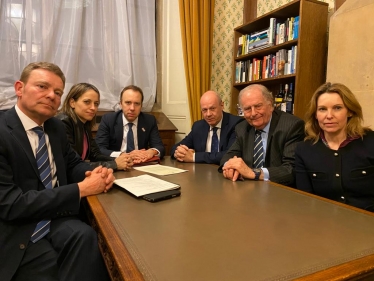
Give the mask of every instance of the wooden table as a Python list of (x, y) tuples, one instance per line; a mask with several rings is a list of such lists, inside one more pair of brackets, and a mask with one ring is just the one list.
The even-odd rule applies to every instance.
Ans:
[[(134, 197), (119, 188), (114, 188), (108, 193), (88, 198), (94, 228), (98, 231), (100, 244), (113, 280), (194, 280), (361, 280), (373, 280), (374, 270), (374, 217), (372, 213), (366, 212), (272, 183), (251, 181), (232, 182), (223, 178), (217, 171), (217, 167), (212, 165), (180, 163), (166, 158), (162, 163), (188, 170), (184, 173), (159, 178), (180, 184), (182, 193), (181, 197), (156, 203), (152, 203)], [(128, 177), (143, 174), (137, 170), (116, 173), (117, 178)]]
[[(175, 131), (177, 131), (177, 127), (171, 122), (163, 112), (150, 112), (145, 114), (152, 114), (156, 119), (159, 132), (161, 138), (165, 148), (165, 154), (166, 156), (170, 155), (170, 152), (172, 147), (175, 143)], [(96, 132), (97, 132), (100, 120), (103, 115), (113, 111), (100, 111), (97, 115), (97, 121), (98, 123), (93, 127), (92, 132), (94, 137), (96, 136)]]

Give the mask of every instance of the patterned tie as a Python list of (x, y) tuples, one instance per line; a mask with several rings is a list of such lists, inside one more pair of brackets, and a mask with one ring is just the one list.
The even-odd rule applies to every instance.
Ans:
[(218, 152), (218, 148), (219, 144), (217, 133), (218, 127), (215, 127), (211, 130), (213, 130), (213, 132), (211, 144), (211, 153), (215, 153)]
[[(32, 129), (36, 134), (37, 132), (39, 139), (39, 143), (36, 154), (36, 160), (40, 176), (41, 179), (46, 189), (52, 189), (52, 182), (51, 169), (48, 154), (48, 152), (45, 140), (45, 135), (42, 127), (39, 126)], [(45, 236), (50, 230), (50, 220), (41, 220), (37, 225), (32, 235), (30, 240), (35, 243)]]
[(260, 130), (256, 130), (255, 134), (254, 151), (254, 157), (253, 168), (259, 168), (263, 167), (264, 162), (263, 155), (263, 146), (261, 134), (263, 132)]
[(127, 140), (127, 147), (126, 152), (128, 153), (134, 150), (135, 148), (134, 141), (134, 137), (132, 129), (133, 123), (128, 123), (128, 127)]

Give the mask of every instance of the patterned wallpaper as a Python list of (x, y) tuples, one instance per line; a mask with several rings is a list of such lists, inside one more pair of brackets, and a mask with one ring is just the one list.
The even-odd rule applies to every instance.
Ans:
[[(242, 24), (243, 18), (243, 2), (249, 0), (215, 0), (214, 24), (213, 39), (212, 62), (211, 89), (217, 91), (221, 96), (225, 106), (225, 111), (230, 111), (232, 75), (233, 44), (234, 28)], [(269, 12), (293, 0), (257, 0), (257, 15), (259, 16)], [(329, 4), (329, 14), (331, 15), (334, 10), (334, 0), (320, 0)]]

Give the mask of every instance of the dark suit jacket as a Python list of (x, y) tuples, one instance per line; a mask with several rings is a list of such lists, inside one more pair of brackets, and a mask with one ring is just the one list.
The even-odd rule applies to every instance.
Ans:
[(181, 144), (185, 145), (189, 148), (195, 150), (195, 163), (202, 163), (219, 164), (221, 159), (233, 143), (235, 139), (235, 127), (237, 123), (244, 120), (242, 117), (237, 116), (224, 112), (223, 113), (222, 126), (220, 135), (219, 148), (219, 152), (215, 153), (205, 152), (207, 139), (210, 130), (210, 126), (204, 119), (194, 122), (191, 132), (180, 142), (174, 145), (171, 150), (171, 157), (175, 160), (174, 153), (177, 148), (177, 146)]
[(320, 139), (315, 145), (310, 141), (302, 142), (298, 144), (295, 152), (295, 165), (296, 185), (298, 189), (305, 191), (333, 200), (374, 212), (374, 131), (369, 131), (364, 137), (352, 141), (345, 146), (335, 150), (329, 149)]
[(92, 136), (92, 132), (88, 122), (82, 123), (78, 118), (76, 124), (72, 118), (64, 114), (60, 114), (55, 117), (64, 123), (68, 140), (74, 150), (77, 152), (80, 157), (83, 153), (83, 144), (84, 134), (87, 137), (88, 143), (87, 153), (84, 160), (89, 160), (90, 167), (96, 167), (100, 165), (104, 167), (111, 168), (114, 170), (117, 170), (117, 165), (113, 158), (109, 156), (102, 154), (100, 150)]
[[(96, 142), (103, 154), (108, 156), (115, 151), (120, 151), (123, 138), (123, 122), (122, 118), (123, 114), (122, 110), (119, 111), (105, 114), (102, 118), (96, 135)], [(140, 113), (138, 120), (137, 134), (138, 140), (138, 145), (139, 149), (157, 148), (160, 152), (160, 159), (165, 155), (165, 149), (159, 134), (156, 120), (154, 116), (149, 114)]]
[(89, 170), (90, 166), (82, 162), (78, 155), (71, 148), (66, 136), (64, 126), (61, 121), (54, 118), (47, 120), (44, 124), (45, 131), (48, 135), (57, 170), (57, 176), (60, 186), (53, 189), (45, 189), (40, 177), (35, 158), (28, 138), (24, 128), (14, 108), (12, 108), (0, 116), (0, 248), (0, 272), (1, 280), (10, 280), (22, 260), (24, 252), (37, 223), (41, 220), (47, 218), (52, 219), (65, 216), (70, 216), (79, 213), (80, 200), (79, 189), (76, 182), (83, 180), (85, 171)]
[[(266, 154), (264, 167), (268, 168), (270, 179), (271, 181), (286, 185), (293, 185), (294, 181), (293, 171), (294, 165), (294, 153), (297, 143), (304, 139), (304, 122), (300, 119), (290, 114), (278, 110), (274, 110), (272, 116), (267, 143)], [(221, 161), (221, 168), (227, 160), (235, 156), (241, 157), (249, 167), (253, 167), (253, 156), (255, 129), (247, 122), (242, 122), (237, 125), (235, 129), (237, 137), (234, 143), (229, 150), (224, 156)]]

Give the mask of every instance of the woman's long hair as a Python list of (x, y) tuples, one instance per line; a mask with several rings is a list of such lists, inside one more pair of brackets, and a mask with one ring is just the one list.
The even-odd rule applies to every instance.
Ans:
[(335, 93), (339, 95), (348, 111), (352, 116), (348, 118), (346, 128), (347, 137), (359, 136), (362, 138), (366, 130), (372, 130), (368, 127), (365, 127), (362, 125), (363, 121), (363, 115), (361, 106), (355, 96), (348, 87), (342, 84), (338, 83), (333, 83), (327, 82), (319, 87), (312, 96), (306, 115), (305, 131), (306, 135), (305, 140), (312, 140), (315, 144), (319, 139), (321, 129), (318, 122), (316, 118), (317, 106), (318, 99), (322, 94), (329, 93)]

